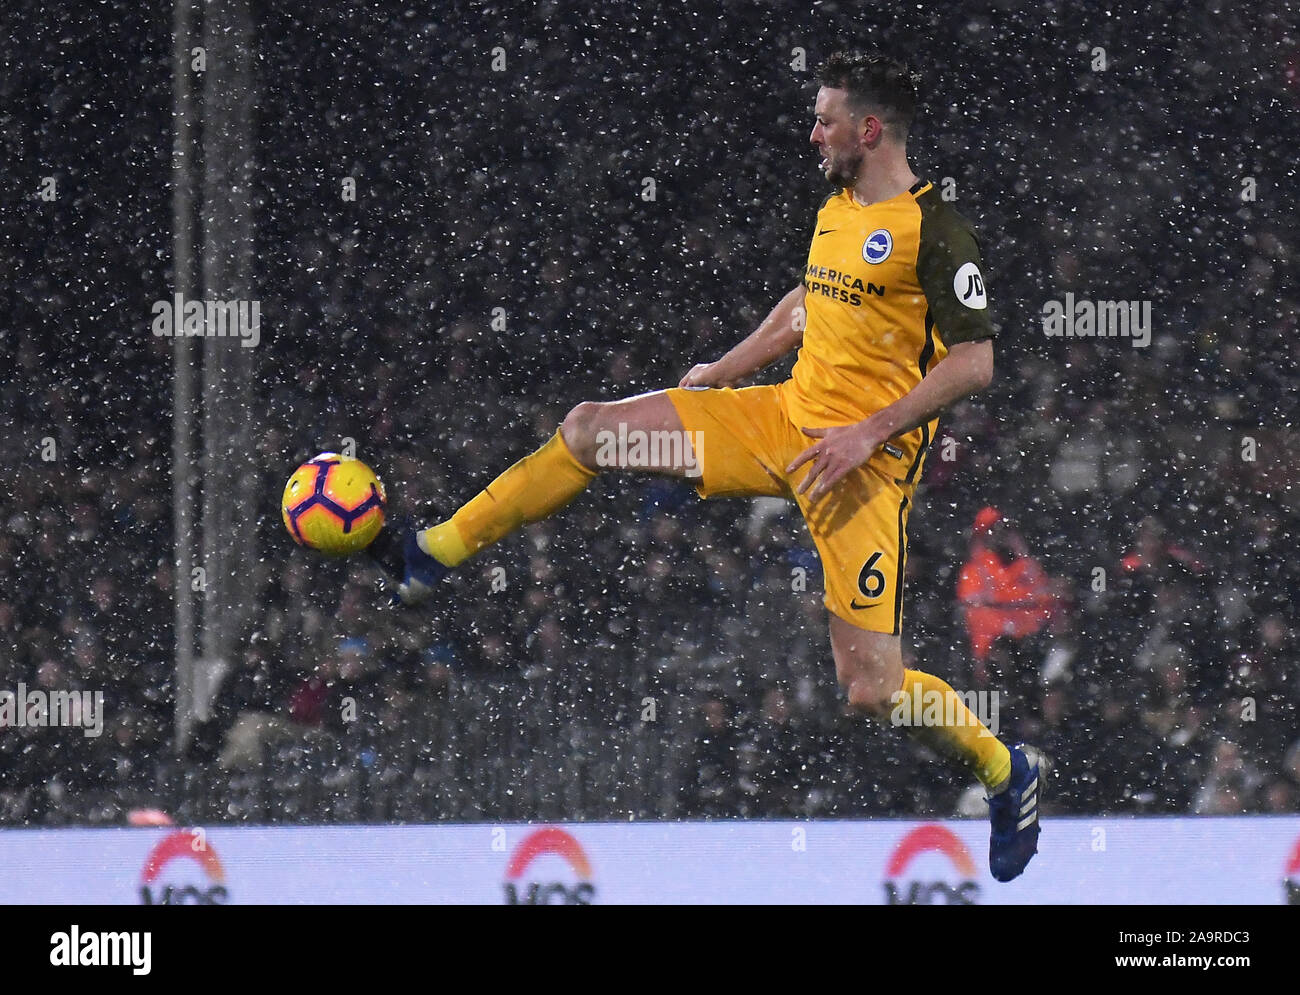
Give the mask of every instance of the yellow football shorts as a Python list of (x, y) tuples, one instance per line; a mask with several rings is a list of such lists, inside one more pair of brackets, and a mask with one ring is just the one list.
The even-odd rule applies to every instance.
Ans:
[(701, 470), (697, 490), (703, 498), (777, 496), (796, 501), (804, 517), (823, 563), (826, 609), (863, 630), (900, 633), (906, 552), (906, 524), (916, 485), (903, 483), (908, 468), (900, 462), (895, 473), (889, 464), (894, 458), (883, 451), (845, 477), (813, 507), (807, 496), (793, 493), (812, 466), (808, 462), (789, 475), (785, 470), (799, 453), (818, 441), (791, 423), (779, 384), (744, 388), (670, 389), (666, 392), (690, 438), (699, 440), (696, 456)]

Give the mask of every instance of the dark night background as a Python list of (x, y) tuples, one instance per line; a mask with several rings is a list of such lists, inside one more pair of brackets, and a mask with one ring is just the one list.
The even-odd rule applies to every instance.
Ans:
[[(814, 554), (798, 518), (753, 519), (747, 502), (700, 502), (681, 485), (606, 476), (565, 513), (482, 554), (431, 618), (383, 611), (377, 576), (363, 565), (327, 563), (293, 547), (278, 520), (279, 490), (296, 463), (351, 436), (402, 511), (443, 516), (551, 433), (572, 404), (664, 387), (745, 336), (799, 277), (816, 206), (828, 191), (808, 141), (817, 64), (835, 49), (875, 47), (908, 59), (924, 80), (910, 151), (918, 175), (955, 181), (956, 205), (978, 227), (999, 341), (995, 384), (941, 420), (959, 456), (945, 464), (932, 449), (911, 530), (904, 640), (912, 661), (960, 686), (1001, 688), (1004, 730), (1042, 744), (1063, 762), (1055, 811), (1295, 811), (1300, 800), (1296, 591), (1296, 207), (1300, 41), (1292, 5), (1007, 3), (924, 7), (721, 3), (682, 10), (569, 4), (257, 5), (254, 289), (263, 306), (249, 472), (264, 501), (240, 510), (261, 563), (245, 587), (256, 616), (192, 748), (178, 758), (172, 742), (171, 342), (149, 334), (150, 303), (171, 296), (171, 20), (163, 4), (19, 3), (0, 14), (0, 248), (0, 410), (9, 495), (0, 505), (0, 684), (106, 689), (106, 735), (10, 729), (0, 736), (0, 820), (13, 825), (115, 822), (141, 804), (197, 821), (855, 816), (952, 812), (966, 781), (895, 734), (844, 714), (834, 682)], [(953, 590), (976, 510), (996, 505), (1070, 594), (1069, 609), (1048, 632), (997, 648), (988, 668), (974, 668)], [(1153, 343), (1048, 339), (1039, 324), (1042, 304), (1065, 294), (1153, 302)], [(1126, 571), (1141, 531), (1162, 555)], [(343, 695), (360, 701), (361, 722), (335, 721)], [(791, 592), (791, 569), (812, 567), (808, 592)], [(643, 697), (657, 699), (659, 721), (640, 722)], [(56, 200), (36, 197), (44, 176), (57, 178)], [(492, 567), (506, 568), (507, 590), (490, 591)], [(1097, 565), (1112, 579), (1105, 593), (1089, 586)], [(357, 178), (356, 202), (340, 198), (344, 176)]]

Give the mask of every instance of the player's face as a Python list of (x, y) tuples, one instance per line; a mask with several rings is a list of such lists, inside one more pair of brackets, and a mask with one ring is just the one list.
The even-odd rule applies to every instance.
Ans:
[(859, 121), (854, 118), (847, 107), (845, 91), (824, 87), (819, 90), (815, 106), (816, 122), (809, 139), (822, 155), (821, 168), (828, 181), (840, 187), (851, 187), (857, 182), (864, 160), (864, 145)]

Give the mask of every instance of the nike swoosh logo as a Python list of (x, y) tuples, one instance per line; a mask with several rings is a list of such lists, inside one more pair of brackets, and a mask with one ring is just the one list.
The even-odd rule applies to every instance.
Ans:
[(858, 610), (861, 610), (877, 606), (881, 603), (878, 601), (872, 602), (865, 604), (858, 604), (855, 598), (851, 602), (851, 608)]
[(837, 231), (837, 229), (824, 229), (817, 232), (818, 236), (830, 233)]

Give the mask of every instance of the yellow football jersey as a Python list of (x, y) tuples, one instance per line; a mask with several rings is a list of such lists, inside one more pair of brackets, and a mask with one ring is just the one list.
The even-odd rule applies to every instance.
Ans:
[[(804, 337), (790, 380), (782, 385), (784, 402), (792, 422), (799, 427), (824, 427), (858, 422), (906, 395), (945, 356), (951, 344), (993, 337), (977, 242), (970, 223), (942, 199), (931, 183), (923, 181), (890, 200), (864, 206), (846, 189), (828, 197), (820, 208), (802, 281), (806, 288)], [(882, 449), (871, 462), (907, 484), (917, 480), (923, 458), (938, 419), (890, 442), (895, 454)]]

